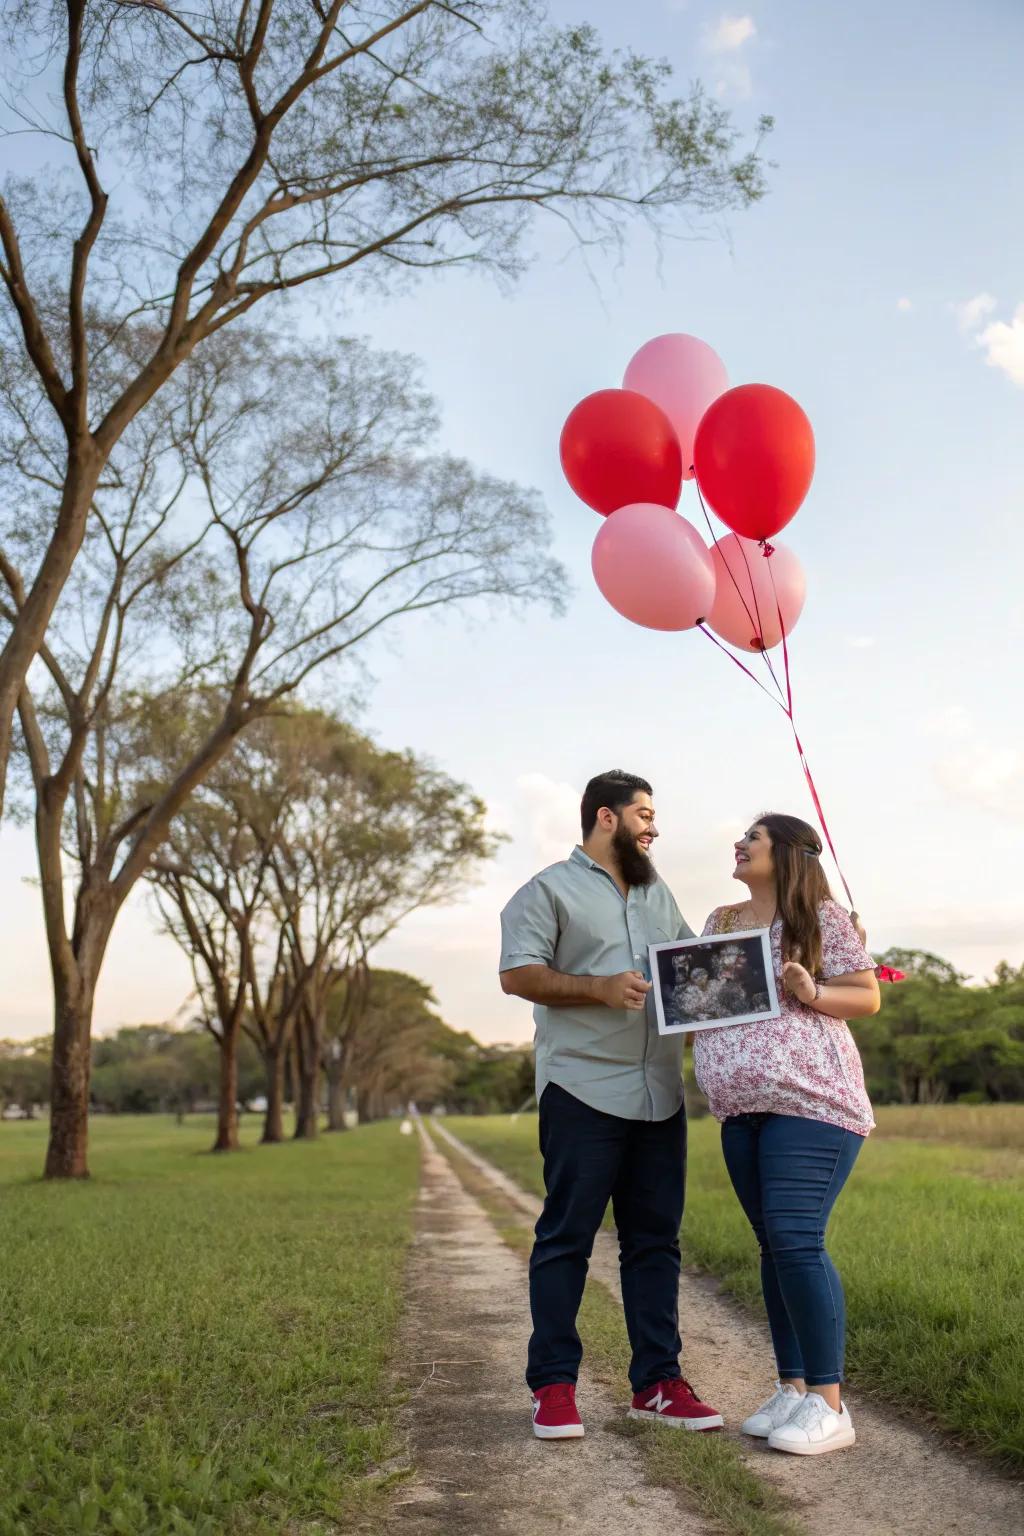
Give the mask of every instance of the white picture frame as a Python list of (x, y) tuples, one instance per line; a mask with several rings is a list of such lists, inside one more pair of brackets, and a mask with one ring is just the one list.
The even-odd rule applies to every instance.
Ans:
[[(649, 945), (650, 970), (659, 1035), (681, 1034), (778, 1018), (781, 1012), (773, 966), (769, 929), (752, 929)], [(739, 953), (727, 957), (723, 952), (732, 948)]]

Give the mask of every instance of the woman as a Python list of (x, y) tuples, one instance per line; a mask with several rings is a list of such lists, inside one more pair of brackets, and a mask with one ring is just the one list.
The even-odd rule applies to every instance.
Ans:
[(808, 1455), (823, 1454), (855, 1443), (854, 1427), (841, 1399), (845, 1322), (842, 1284), (823, 1243), (830, 1211), (874, 1122), (857, 1049), (845, 1020), (876, 1014), (881, 1002), (874, 967), (850, 918), (833, 900), (820, 861), (822, 845), (813, 828), (795, 817), (767, 813), (737, 842), (734, 877), (749, 888), (747, 900), (711, 913), (704, 934), (769, 928), (781, 1009), (780, 1018), (698, 1032), (693, 1046), (696, 1078), (722, 1128), (723, 1150), (730, 1178), (760, 1245), (762, 1285), (778, 1370), (777, 1390), (741, 1427), (779, 1450)]

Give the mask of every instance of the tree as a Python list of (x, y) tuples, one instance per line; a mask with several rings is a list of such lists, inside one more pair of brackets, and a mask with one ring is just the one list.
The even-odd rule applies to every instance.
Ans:
[[(294, 351), (239, 332), (212, 341), (125, 435), (94, 500), (93, 526), (41, 653), (39, 675), (20, 690), (19, 717), (28, 768), (55, 1002), (54, 1073), (47, 1176), (86, 1175), (89, 1039), (96, 984), (116, 917), (191, 795), (256, 720), (284, 712), (318, 668), (340, 663), (384, 626), (409, 613), (478, 599), (559, 601), (561, 572), (545, 555), (546, 520), (536, 498), (452, 460), (421, 451), (434, 417), (402, 359), (376, 356), (360, 345)], [(13, 433), (7, 461), (38, 465), (43, 507), (53, 449), (35, 428)], [(13, 622), (28, 600), (19, 567), (0, 554), (9, 599), (0, 608)], [(73, 916), (68, 922), (63, 893), (65, 855), (77, 869)], [(46, 523), (28, 517), (17, 538), (31, 551)], [(6, 393), (14, 412), (22, 397), (15, 382)]]
[(243, 738), (173, 822), (164, 846), (154, 858), (148, 872), (166, 928), (190, 959), (202, 1023), (216, 1041), (219, 1055), (218, 1122), (213, 1151), (230, 1151), (238, 1148), (238, 1052), (243, 1024), (254, 987), (258, 998), (257, 959), (272, 912), (270, 863), (287, 792), (265, 758), (266, 731)]
[(300, 1084), (295, 1135), (308, 1138), (317, 1135), (319, 1085), (332, 990), (343, 981), (342, 1002), (329, 1013), (332, 1026), (328, 1058), (336, 1096), (345, 1081), (374, 984), (365, 985), (368, 957), (414, 910), (452, 900), (481, 861), (493, 855), (499, 840), (485, 829), (485, 806), (468, 789), (409, 752), (383, 751), (340, 722), (312, 716), (316, 735), (305, 739), (303, 784), (282, 827), (272, 862), (295, 976), (303, 978), (296, 1036)]
[(377, 1118), (396, 1108), (403, 1108), (412, 1099), (428, 1103), (445, 1093), (454, 1078), (451, 1063), (437, 1047), (440, 1032), (446, 1029), (436, 1013), (437, 1001), (431, 989), (424, 982), (405, 973), (386, 969), (374, 969), (370, 974), (364, 1005), (360, 1011), (358, 1027), (351, 1031), (347, 1052), (347, 1076), (362, 1121)]
[(284, 1052), (295, 1042), (298, 1068), (296, 1136), (316, 1136), (327, 1001), (339, 975), (356, 976), (370, 950), (416, 907), (451, 898), (477, 860), (489, 856), (496, 842), (483, 828), (483, 806), (466, 788), (409, 753), (385, 752), (347, 725), (314, 710), (270, 719), (251, 729), (179, 817), (150, 872), (170, 931), (191, 958), (210, 1031), (219, 1041), (222, 1065), (217, 1150), (237, 1147), (235, 1056), (243, 1025), (261, 1050), (267, 1071), (264, 1142), (282, 1140)]
[(908, 980), (898, 986), (883, 989), (883, 1008), (873, 1019), (858, 1021), (853, 1027), (863, 1059), (869, 1092), (881, 1102), (896, 1099), (903, 1103), (939, 1103), (966, 1093), (981, 1093), (988, 1099), (1013, 1098), (1024, 1094), (1024, 989), (1019, 972), (1007, 965), (1000, 965), (992, 982), (985, 986), (967, 985), (967, 978), (947, 961), (928, 952), (894, 948), (881, 957), (882, 962), (905, 971)]
[[(165, 1025), (123, 1026), (112, 1035), (100, 1037), (93, 1042), (92, 1095), (94, 1106), (112, 1113), (174, 1112), (180, 1121), (199, 1104), (216, 1103), (218, 1091), (218, 1052), (213, 1039), (203, 1026), (175, 1029)], [(239, 1065), (239, 1093), (243, 1100), (258, 1091), (261, 1081), (260, 1064), (255, 1050), (243, 1039)]]
[[(605, 57), (590, 27), (552, 28), (534, 0), (381, 0), (260, 0), (259, 5), (200, 0), (186, 8), (163, 0), (68, 0), (65, 5), (11, 2), (4, 10), (11, 107), (18, 129), (46, 133), (69, 167), (9, 181), (0, 202), (0, 274), (8, 301), (8, 351), (24, 356), (36, 381), (37, 407), (29, 422), (60, 443), (49, 518), (34, 569), (23, 577), (0, 657), (0, 804), (15, 708), (89, 528), (95, 498), (124, 434), (188, 361), (257, 306), (329, 278), (389, 284), (418, 270), (475, 263), (511, 277), (520, 269), (529, 213), (542, 208), (562, 217), (581, 240), (611, 240), (632, 212), (656, 223), (681, 210), (714, 211), (750, 203), (764, 192), (759, 151), (738, 154), (730, 118), (696, 89), (683, 101), (667, 97), (668, 69), (630, 54)], [(60, 72), (60, 120), (50, 124), (40, 96)], [(85, 1162), (65, 1154), (49, 1170), (82, 1173)], [(110, 369), (105, 351), (113, 342), (132, 361)], [(100, 335), (90, 322), (97, 313), (108, 317)]]
[(28, 1042), (0, 1040), (0, 1112), (10, 1104), (16, 1104), (28, 1118), (34, 1118), (35, 1106), (48, 1103), (50, 1076), (50, 1041), (37, 1039)]

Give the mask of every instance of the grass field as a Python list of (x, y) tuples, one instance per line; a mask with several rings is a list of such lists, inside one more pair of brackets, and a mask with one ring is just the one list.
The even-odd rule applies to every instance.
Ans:
[(401, 1138), (393, 1122), (305, 1143), (210, 1156), (210, 1124), (150, 1117), (97, 1121), (93, 1128), (90, 1184), (67, 1186), (40, 1183), (45, 1126), (0, 1124), (0, 1333), (5, 1345), (0, 1380), (0, 1530), (7, 1536), (64, 1536), (87, 1531), (200, 1536), (249, 1536), (348, 1529), (382, 1494), (371, 1470), (393, 1450), (381, 1379), (398, 1311), (419, 1164), (414, 1138)]
[(987, 1104), (978, 1106), (954, 1105), (883, 1106), (875, 1110), (878, 1135), (958, 1143), (1024, 1152), (1024, 1104)]
[[(1024, 1157), (979, 1146), (871, 1137), (839, 1202), (830, 1231), (830, 1248), (844, 1276), (849, 1314), (848, 1372), (858, 1388), (920, 1412), (1010, 1469), (1024, 1469)], [(716, 1121), (705, 1119), (692, 1122), (684, 1256), (720, 1276), (725, 1287), (749, 1304), (760, 1305), (757, 1249), (728, 1181), (721, 1158)], [(535, 1116), (452, 1120), (451, 1129), (534, 1192), (543, 1193)]]

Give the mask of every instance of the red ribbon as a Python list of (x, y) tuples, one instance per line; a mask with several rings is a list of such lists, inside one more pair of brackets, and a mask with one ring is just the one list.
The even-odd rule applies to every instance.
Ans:
[[(856, 908), (850, 887), (840, 864), (818, 791), (795, 723), (791, 671), (786, 630), (770, 561), (776, 551), (766, 538), (760, 541), (761, 555), (769, 562), (768, 569), (782, 641), (785, 687), (784, 695), (766, 648), (760, 652), (781, 699), (776, 700), (751, 670), (699, 620), (698, 627), (749, 677), (782, 709), (790, 724), (798, 756), (820, 824), (851, 908)], [(724, 562), (752, 624), (756, 621), (756, 635), (763, 640), (763, 628), (758, 610), (756, 591), (743, 543), (741, 539), (738, 545), (750, 579), (755, 612), (752, 616), (744, 596), (728, 564)], [(880, 981), (894, 983), (905, 980), (905, 974), (888, 966), (877, 966), (876, 975)], [(703, 513), (716, 548), (719, 542), (709, 518), (699, 484), (693, 475)]]

